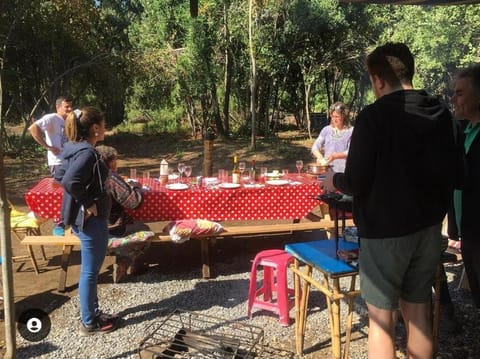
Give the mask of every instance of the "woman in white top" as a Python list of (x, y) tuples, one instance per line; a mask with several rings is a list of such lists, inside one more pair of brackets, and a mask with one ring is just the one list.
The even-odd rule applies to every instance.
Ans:
[(348, 122), (348, 110), (342, 102), (337, 102), (329, 107), (330, 119), (330, 125), (324, 127), (312, 147), (311, 151), (316, 160), (317, 163), (324, 165), (331, 164), (335, 172), (344, 172), (345, 168), (346, 159), (348, 152), (351, 137), (353, 129)]

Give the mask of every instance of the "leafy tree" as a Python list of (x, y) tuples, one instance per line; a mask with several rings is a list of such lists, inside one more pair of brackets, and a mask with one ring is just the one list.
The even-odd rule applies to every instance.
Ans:
[(418, 87), (423, 87), (447, 100), (450, 93), (450, 85), (453, 74), (457, 68), (480, 60), (480, 51), (478, 47), (479, 35), (477, 24), (480, 17), (480, 8), (476, 6), (446, 6), (432, 7), (404, 6), (406, 7), (396, 7), (392, 13), (394, 24), (382, 35), (382, 40), (402, 41), (408, 44), (415, 56), (417, 72), (416, 83)]

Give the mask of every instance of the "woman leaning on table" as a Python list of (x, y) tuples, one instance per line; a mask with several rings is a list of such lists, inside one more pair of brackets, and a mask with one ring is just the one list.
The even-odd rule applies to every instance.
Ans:
[(111, 200), (106, 188), (106, 182), (109, 172), (108, 168), (103, 162), (95, 149), (96, 142), (103, 140), (106, 131), (104, 114), (92, 107), (84, 107), (71, 113), (66, 117), (65, 130), (69, 141), (65, 145), (62, 155), (62, 164), (60, 168), (55, 174), (55, 179), (60, 182), (64, 190), (62, 206), (62, 215), (66, 225), (71, 225), (72, 231), (81, 240), (81, 269), (79, 283), (79, 292), (81, 320), (79, 334), (85, 336), (100, 332), (109, 332), (116, 329), (117, 317), (108, 315), (99, 311), (97, 292), (97, 280), (100, 268), (106, 255), (108, 236), (107, 220), (109, 216), (111, 205)]
[[(317, 162), (322, 165), (332, 164), (334, 172), (344, 172), (347, 154), (353, 129), (349, 124), (348, 119), (348, 110), (342, 102), (337, 102), (329, 107), (330, 121), (330, 125), (324, 127), (312, 147), (311, 151)], [(322, 155), (322, 147), (324, 152)]]
[(461, 191), (455, 191), (454, 198), (454, 203), (458, 229), (461, 239), (461, 252), (472, 296), (476, 307), (480, 309), (480, 260), (480, 231), (478, 225), (478, 208), (480, 201), (480, 63), (461, 70), (456, 74), (454, 93), (452, 100), (455, 116), (462, 119), (467, 119), (469, 122), (464, 131), (465, 167), (465, 174)]

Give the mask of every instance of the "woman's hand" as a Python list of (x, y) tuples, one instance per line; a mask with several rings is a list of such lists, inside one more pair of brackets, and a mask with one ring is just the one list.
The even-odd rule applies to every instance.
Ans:
[(324, 180), (322, 182), (322, 189), (326, 192), (335, 192), (336, 190), (336, 189), (333, 183), (333, 178), (335, 174), (336, 173), (330, 170), (326, 172), (326, 176)]
[(97, 207), (95, 203), (93, 205), (86, 209), (86, 215), (85, 217), (86, 219), (92, 216), (97, 216), (98, 214)]
[(335, 160), (337, 158), (336, 153), (333, 153), (329, 155), (326, 159), (326, 163), (328, 164)]
[(328, 161), (331, 162), (334, 160), (340, 159), (344, 159), (348, 156), (343, 152), (332, 152), (328, 158)]

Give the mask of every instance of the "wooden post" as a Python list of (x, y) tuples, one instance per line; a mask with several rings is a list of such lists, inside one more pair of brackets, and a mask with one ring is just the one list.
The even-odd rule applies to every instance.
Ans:
[(208, 134), (207, 132), (207, 134), (204, 138), (204, 154), (203, 175), (205, 177), (211, 177), (213, 172), (213, 138), (213, 134)]

